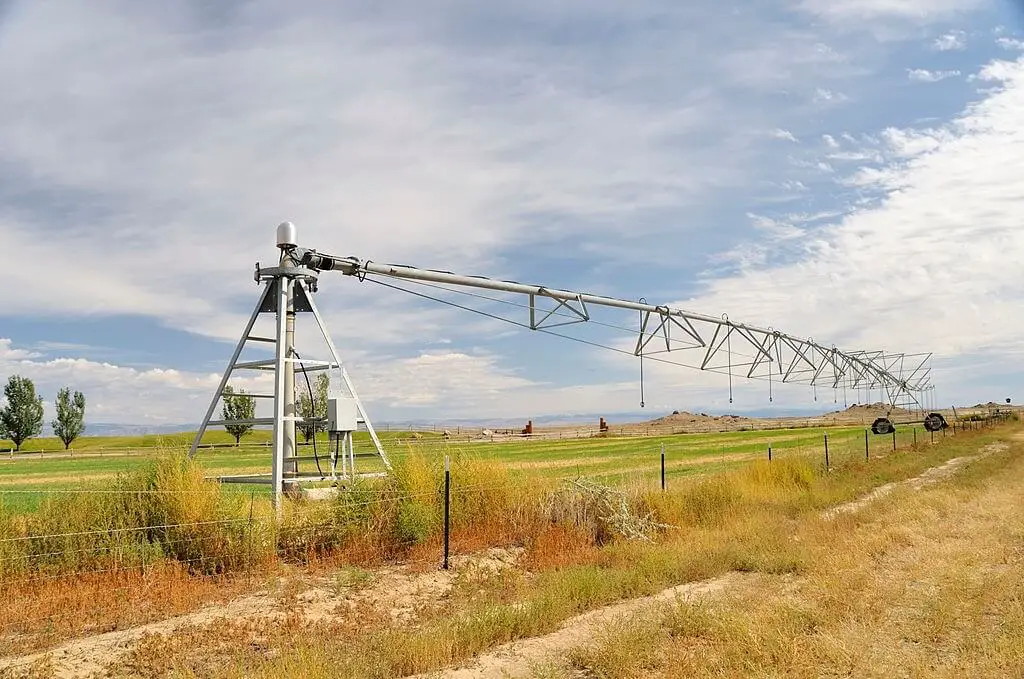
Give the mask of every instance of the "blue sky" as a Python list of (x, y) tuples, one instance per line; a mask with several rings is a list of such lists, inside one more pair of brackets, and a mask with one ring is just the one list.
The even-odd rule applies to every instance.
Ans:
[[(274, 226), (285, 219), (296, 223), (303, 243), (327, 252), (650, 300), (774, 327), (853, 349), (935, 352), (939, 401), (964, 403), (1019, 396), (1024, 327), (1019, 310), (1024, 290), (1024, 14), (1016, 2), (970, 0), (793, 0), (789, 2), (457, 2), (302, 2), (65, 3), (0, 1), (0, 285), (0, 373), (32, 376), (48, 401), (65, 384), (87, 392), (93, 422), (187, 423), (198, 420), (256, 298), (252, 264), (274, 260)], [(318, 298), (343, 357), (374, 419), (533, 416), (639, 410), (638, 364), (627, 356), (533, 334), (341, 276), (323, 280)], [(736, 381), (732, 405), (724, 377), (647, 364), (647, 410), (752, 411), (767, 407), (767, 386)], [(821, 408), (843, 397), (799, 388), (778, 392), (774, 407)], [(597, 342), (630, 342), (604, 327), (586, 327), (576, 334)], [(637, 320), (627, 313), (607, 320), (631, 326)]]

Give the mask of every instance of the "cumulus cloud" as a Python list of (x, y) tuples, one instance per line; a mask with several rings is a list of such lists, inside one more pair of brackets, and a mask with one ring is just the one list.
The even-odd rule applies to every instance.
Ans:
[(1007, 50), (1024, 50), (1024, 40), (1006, 37), (999, 37), (996, 41), (999, 46)]
[(888, 128), (883, 131), (881, 136), (892, 155), (899, 158), (912, 158), (930, 152), (938, 150), (955, 139), (955, 135), (950, 129), (924, 129), (923, 130)]
[(742, 275), (710, 282), (708, 293), (688, 302), (693, 307), (734, 310), (750, 320), (795, 329), (814, 328), (817, 336), (849, 347), (881, 347), (902, 351), (933, 351), (943, 357), (1024, 351), (1024, 321), (1013, 311), (1024, 298), (1024, 284), (1011, 274), (1024, 256), (1024, 234), (1019, 219), (1024, 193), (1017, 179), (1024, 170), (1024, 61), (990, 63), (982, 72), (983, 78), (998, 82), (999, 89), (941, 130), (884, 130), (888, 161), (882, 168), (861, 170), (858, 184), (877, 193), (876, 206), (854, 210), (832, 226), (817, 231), (805, 254), (796, 263), (743, 271)]
[[(42, 359), (39, 354), (16, 347), (9, 338), (0, 338), (0, 374), (26, 376), (36, 383), (37, 393), (51, 404), (58, 389), (68, 385), (87, 394), (89, 420), (95, 422), (129, 422), (170, 423), (181, 422), (188, 404), (193, 402), (204, 393), (211, 394), (219, 381), (220, 375), (195, 373), (163, 369), (142, 370), (78, 358)], [(251, 390), (272, 386), (272, 380), (241, 380), (238, 385)], [(196, 408), (185, 421), (193, 421), (202, 406)], [(53, 417), (48, 407), (47, 418)]]
[(966, 35), (964, 31), (954, 30), (936, 38), (932, 44), (933, 49), (939, 51), (961, 51), (967, 48)]
[[(413, 357), (364, 356), (345, 364), (373, 422), (413, 419), (445, 419), (490, 418), (497, 422), (512, 418), (555, 414), (574, 415), (637, 410), (639, 387), (637, 379), (620, 380), (603, 378), (596, 382), (537, 381), (520, 375), (521, 368), (509, 367), (502, 358), (490, 352), (424, 351)], [(16, 346), (8, 339), (0, 337), (0, 374), (18, 374), (31, 378), (45, 400), (46, 421), (53, 417), (52, 403), (58, 389), (66, 385), (84, 392), (87, 398), (87, 423), (197, 424), (220, 379), (220, 374), (160, 369), (140, 370), (105, 362), (68, 358), (42, 360), (36, 354)], [(669, 397), (681, 383), (680, 369), (664, 370), (651, 370), (650, 386), (661, 391), (662, 408), (673, 403)], [(596, 366), (626, 368), (635, 367), (635, 359), (591, 348), (579, 354), (578, 359)], [(250, 371), (232, 379), (232, 385), (254, 393), (270, 393), (273, 387), (271, 374), (249, 377)], [(708, 374), (689, 381), (694, 394), (718, 395), (715, 376)], [(270, 416), (269, 401), (257, 401), (257, 416)]]
[(832, 89), (819, 87), (815, 89), (813, 96), (813, 101), (816, 103), (840, 103), (845, 101), (849, 98), (841, 92), (832, 91)]
[(792, 223), (757, 214), (747, 214), (755, 228), (774, 239), (789, 239), (798, 238), (804, 235), (803, 231)]
[(911, 81), (932, 83), (941, 81), (949, 78), (961, 76), (960, 70), (933, 71), (917, 68), (919, 69), (908, 69), (908, 77)]
[(801, 0), (799, 6), (806, 11), (837, 22), (843, 22), (852, 20), (899, 19), (919, 22), (945, 19), (976, 8), (982, 5), (983, 0)]
[[(0, 374), (18, 374), (33, 379), (39, 393), (51, 403), (59, 387), (69, 385), (87, 395), (89, 420), (93, 422), (144, 422), (154, 424), (196, 423), (206, 408), (221, 378), (221, 373), (206, 373), (157, 368), (143, 370), (110, 363), (76, 358), (42, 359), (37, 353), (15, 346), (9, 338), (0, 338)], [(450, 351), (438, 352), (426, 351), (414, 357), (388, 360), (383, 357), (346, 362), (363, 400), (378, 413), (413, 412), (428, 407), (434, 415), (451, 417), (470, 411), (496, 415), (520, 392), (527, 392), (526, 400), (539, 397), (546, 386), (522, 377), (501, 366), (497, 357), (491, 354)], [(273, 375), (241, 371), (232, 377), (231, 384), (252, 393), (273, 393)], [(258, 415), (269, 415), (268, 402), (260, 401)]]
[[(273, 226), (285, 217), (298, 223), (303, 241), (328, 251), (510, 278), (530, 272), (567, 241), (577, 252), (602, 253), (583, 279), (621, 295), (608, 269), (661, 258), (671, 264), (709, 222), (716, 224), (715, 237), (732, 241), (747, 212), (767, 221), (752, 229), (783, 242), (830, 246), (837, 240), (801, 219), (819, 213), (819, 186), (839, 179), (868, 194), (919, 186), (915, 166), (971, 138), (961, 128), (895, 129), (880, 132), (874, 141), (837, 131), (817, 143), (780, 147), (771, 137), (792, 143), (817, 138), (850, 97), (865, 101), (889, 47), (868, 51), (845, 35), (845, 25), (885, 24), (892, 18), (924, 24), (977, 6), (971, 1), (804, 0), (796, 5), (828, 19), (809, 28), (805, 18), (755, 4), (737, 14), (716, 5), (650, 0), (625, 7), (609, 0), (496, 4), (483, 11), (443, 3), (435, 12), (404, 0), (371, 13), (347, 3), (310, 2), (301, 12), (275, 2), (259, 0), (211, 13), (186, 4), (115, 3), (82, 10), (26, 2), (8, 8), (0, 28), (0, 86), (9, 105), (0, 108), (0, 250), (17, 253), (0, 268), (0, 284), (19, 293), (0, 300), (0, 314), (8, 317), (144, 315), (211, 337), (235, 340), (255, 300), (251, 264), (273, 262)], [(417, 307), (390, 290), (325, 276), (318, 299), (345, 353), (389, 410), (472, 409), (474, 394), (487, 395), (482, 408), (507, 412), (511, 404), (558, 405), (577, 389), (541, 383), (507, 367), (518, 362), (472, 345), (468, 337), (497, 338), (495, 324), (446, 309)], [(5, 367), (31, 369), (50, 382), (80, 377), (109, 411), (151, 421), (194, 420), (213, 387), (205, 372), (135, 369), (95, 360), (99, 355), (64, 337), (62, 343), (7, 345)], [(756, 243), (736, 246), (725, 258), (749, 275), (777, 265), (773, 250)], [(610, 378), (608, 386), (578, 385), (588, 403), (632, 401), (625, 384)], [(1013, 66), (992, 64), (978, 78), (1000, 87), (1012, 80)], [(167, 398), (157, 410), (144, 408), (138, 394), (161, 390)], [(552, 40), (583, 20), (590, 30)], [(786, 215), (766, 214), (772, 202), (785, 203)], [(615, 31), (614, 59), (609, 53), (604, 31)], [(42, 350), (78, 358), (44, 360)], [(851, 168), (865, 161), (884, 167)]]
[[(758, 142), (743, 131), (770, 124), (759, 107), (733, 107), (732, 96), (762, 87), (734, 57), (751, 49), (786, 77), (825, 74), (834, 60), (815, 36), (796, 32), (766, 36), (764, 44), (734, 35), (757, 35), (758, 16), (750, 16), (750, 32), (716, 9), (652, 1), (624, 15), (612, 5), (565, 3), (556, 11), (533, 2), (508, 5), (488, 25), (509, 13), (530, 25), (555, 27), (582, 18), (624, 27), (613, 66), (597, 43), (549, 41), (544, 30), (498, 36), (482, 51), (474, 37), (485, 18), (473, 12), (440, 12), (427, 19), (418, 4), (367, 16), (343, 3), (311, 3), (300, 12), (259, 0), (214, 17), (179, 4), (57, 9), (44, 3), (22, 3), (9, 8), (0, 27), (0, 86), (9, 105), (1, 108), (0, 245), (19, 254), (0, 271), (0, 282), (23, 292), (0, 303), (0, 313), (145, 314), (199, 333), (227, 338), (243, 319), (252, 262), (273, 263), (273, 227), (284, 218), (296, 221), (305, 244), (386, 261), (473, 262), (493, 270), (503, 250), (525, 241), (586, 235), (593, 240), (616, 237), (621, 220), (699, 205), (711, 191), (743, 185), (755, 165)], [(694, 42), (644, 28), (652, 15), (666, 26), (706, 26)], [(51, 275), (37, 276), (43, 260)]]

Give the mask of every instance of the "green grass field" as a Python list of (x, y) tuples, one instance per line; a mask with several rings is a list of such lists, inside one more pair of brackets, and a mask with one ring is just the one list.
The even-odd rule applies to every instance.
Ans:
[[(863, 427), (668, 435), (651, 437), (616, 437), (569, 439), (450, 442), (433, 433), (383, 432), (380, 437), (389, 456), (396, 459), (415, 450), (426, 453), (440, 465), (445, 455), (465, 455), (498, 460), (524, 472), (551, 478), (588, 478), (610, 483), (658, 484), (660, 476), (660, 452), (666, 448), (666, 479), (714, 472), (742, 465), (766, 456), (771, 445), (774, 458), (795, 455), (818, 456), (824, 465), (824, 435), (828, 432), (831, 463), (836, 464), (866, 454)], [(163, 451), (188, 449), (192, 436), (188, 434), (130, 437), (83, 437), (66, 453), (60, 440), (49, 438), (32, 439), (19, 454), (0, 455), (0, 500), (9, 511), (31, 511), (47, 493), (65, 490), (99, 490), (109, 485), (119, 473), (135, 470)], [(225, 432), (209, 432), (203, 443), (218, 446), (199, 450), (197, 458), (210, 476), (269, 473), (270, 467), (269, 431), (258, 431), (247, 437), (239, 448)], [(375, 456), (367, 455), (371, 445), (366, 434), (356, 434), (357, 470), (376, 471), (384, 469)], [(892, 450), (892, 436), (869, 436), (870, 455), (879, 455)], [(903, 426), (897, 436), (897, 446), (904, 447), (914, 443), (915, 431)], [(227, 484), (228, 489), (240, 492), (266, 492), (266, 486)], [(320, 439), (318, 445), (322, 470), (327, 470), (327, 440)], [(922, 444), (930, 440), (929, 435), (919, 428), (915, 435)], [(315, 471), (314, 461), (303, 461), (302, 470)], [(312, 447), (302, 446), (301, 455), (312, 455)]]

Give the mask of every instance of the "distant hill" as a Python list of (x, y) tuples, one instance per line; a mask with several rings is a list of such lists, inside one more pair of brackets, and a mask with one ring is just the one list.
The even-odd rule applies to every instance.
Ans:
[[(199, 424), (178, 424), (156, 425), (111, 423), (90, 423), (87, 426), (84, 436), (136, 436), (162, 434), (171, 434), (196, 431)], [(44, 435), (52, 435), (52, 433), (44, 432)]]

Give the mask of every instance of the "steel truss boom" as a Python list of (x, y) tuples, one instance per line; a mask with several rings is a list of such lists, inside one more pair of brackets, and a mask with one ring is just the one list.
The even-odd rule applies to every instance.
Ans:
[(775, 330), (731, 321), (727, 316), (717, 317), (663, 306), (599, 295), (402, 265), (381, 264), (352, 257), (338, 257), (303, 248), (295, 248), (293, 255), (300, 264), (315, 271), (334, 271), (364, 280), (369, 276), (522, 295), (527, 298), (528, 328), (538, 330), (591, 321), (590, 307), (599, 306), (640, 312), (640, 322), (633, 354), (640, 357), (679, 352), (696, 354), (695, 368), (738, 375), (751, 379), (777, 379), (781, 382), (833, 388), (881, 390), (893, 407), (899, 402), (920, 405), (919, 395), (930, 386), (930, 353), (908, 354), (877, 351), (845, 351)]

